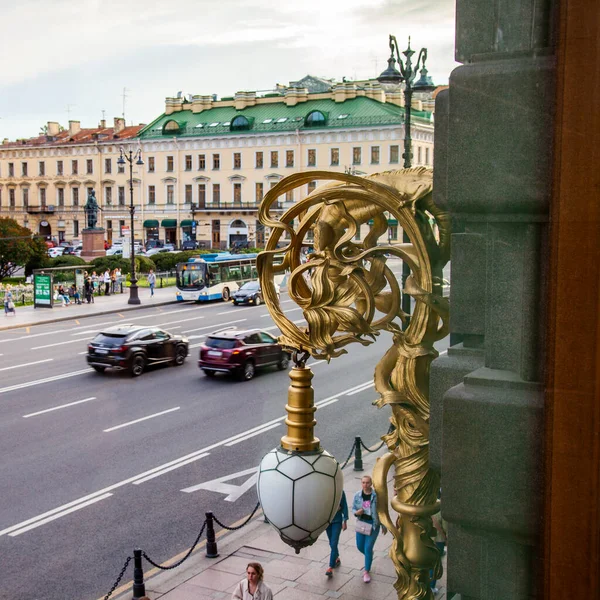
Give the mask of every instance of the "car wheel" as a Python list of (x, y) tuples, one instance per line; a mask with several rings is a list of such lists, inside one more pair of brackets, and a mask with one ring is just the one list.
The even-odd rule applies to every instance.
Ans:
[(99, 373), (104, 373), (106, 369), (106, 367), (96, 365), (92, 365), (94, 370)]
[(131, 374), (133, 377), (137, 377), (141, 375), (145, 369), (146, 363), (145, 359), (142, 355), (138, 354), (133, 358), (131, 366)]
[(279, 370), (287, 370), (289, 366), (290, 358), (289, 354), (288, 354), (284, 352), (277, 366)]
[(258, 306), (262, 303), (262, 299), (260, 295), (257, 295), (255, 298), (255, 305)]
[(175, 360), (175, 365), (179, 366), (183, 365), (187, 356), (187, 351), (185, 347), (181, 346), (180, 346), (176, 349)]
[(215, 376), (215, 372), (210, 370), (203, 370), (204, 375), (211, 378)]
[(222, 297), (225, 302), (229, 301), (230, 297), (230, 291), (228, 287), (224, 288), (222, 293)]
[(242, 367), (240, 371), (239, 376), (242, 381), (246, 381), (250, 380), (254, 377), (255, 373), (255, 364), (251, 361), (247, 361)]
[(232, 302), (234, 306), (237, 306), (238, 304), (239, 303), (235, 300), (232, 301)]

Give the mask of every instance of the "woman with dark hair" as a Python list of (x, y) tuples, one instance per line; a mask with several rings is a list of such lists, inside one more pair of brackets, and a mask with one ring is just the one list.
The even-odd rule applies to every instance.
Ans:
[(246, 578), (239, 583), (234, 590), (231, 599), (234, 600), (273, 600), (273, 595), (271, 590), (263, 581), (264, 571), (262, 565), (257, 562), (251, 562), (247, 564), (246, 573)]

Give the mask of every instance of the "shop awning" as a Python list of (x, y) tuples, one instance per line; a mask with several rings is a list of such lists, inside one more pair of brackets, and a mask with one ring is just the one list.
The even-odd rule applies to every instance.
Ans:
[(163, 219), (161, 222), (161, 226), (167, 228), (172, 228), (177, 227), (177, 220), (175, 219)]
[[(391, 226), (397, 226), (398, 224), (398, 223), (397, 219), (389, 218), (388, 219), (388, 225)], [(373, 224), (374, 226), (374, 220), (372, 219), (368, 221), (368, 225), (372, 226)]]
[(146, 228), (157, 228), (159, 225), (159, 221), (157, 220), (145, 220), (143, 223), (143, 227)]
[(193, 221), (188, 219), (184, 219), (186, 220), (182, 220), (180, 224), (181, 227), (189, 227), (193, 226)]

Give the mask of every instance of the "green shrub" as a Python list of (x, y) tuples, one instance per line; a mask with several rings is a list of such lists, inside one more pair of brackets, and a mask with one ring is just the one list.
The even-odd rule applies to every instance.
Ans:
[(87, 264), (85, 260), (80, 257), (71, 255), (64, 256), (59, 256), (55, 258), (50, 258), (47, 267), (55, 268), (62, 267), (74, 267)]
[(179, 255), (182, 253), (159, 253), (151, 257), (156, 266), (156, 270), (162, 272), (167, 271), (174, 270), (177, 263), (182, 262), (182, 261)]
[(143, 273), (148, 273), (151, 269), (156, 270), (156, 266), (153, 260), (147, 257), (137, 255), (135, 258), (136, 266), (136, 272)]
[(38, 269), (43, 269), (49, 267), (52, 259), (48, 258), (47, 254), (42, 255), (36, 254), (29, 259), (25, 265), (25, 275), (28, 276), (32, 274), (33, 270)]
[(95, 258), (91, 262), (92, 266), (89, 270), (96, 271), (97, 274), (103, 273), (107, 269), (112, 272), (115, 268), (119, 268), (123, 274), (128, 274), (130, 271), (130, 261), (117, 256), (104, 256)]

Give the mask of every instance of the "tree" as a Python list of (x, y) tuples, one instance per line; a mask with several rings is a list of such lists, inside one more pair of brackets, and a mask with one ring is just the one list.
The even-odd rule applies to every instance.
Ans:
[(21, 267), (27, 264), (30, 260), (35, 259), (43, 260), (47, 254), (47, 247), (43, 239), (34, 237), (31, 231), (27, 228), (20, 226), (14, 219), (8, 218), (0, 218), (0, 281), (12, 275)]

